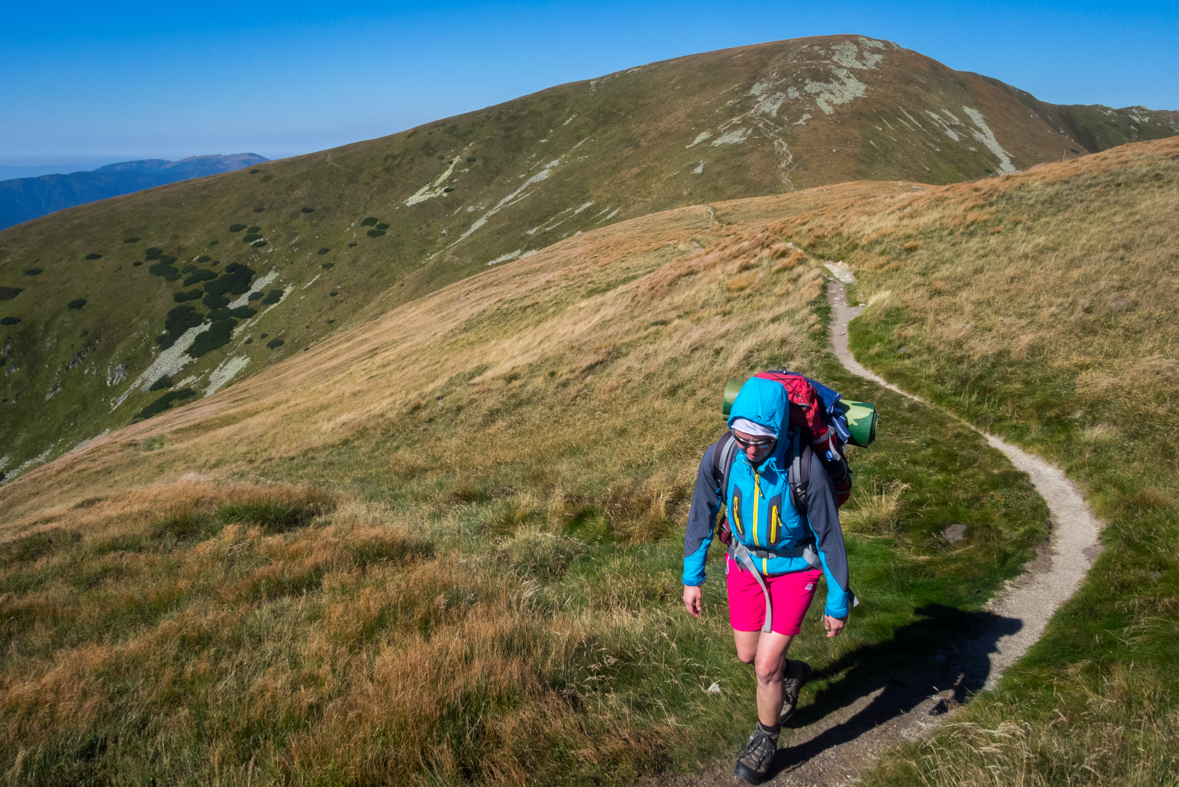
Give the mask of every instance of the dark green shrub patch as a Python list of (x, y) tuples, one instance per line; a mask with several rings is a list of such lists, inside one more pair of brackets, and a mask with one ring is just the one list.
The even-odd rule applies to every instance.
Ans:
[(210, 311), (206, 318), (211, 322), (217, 322), (234, 319), (230, 309), (222, 307)]
[(246, 229), (246, 225), (242, 224), (235, 224), (230, 225), (229, 230), (232, 234)]
[(137, 421), (144, 420), (162, 412), (170, 408), (175, 402), (195, 396), (196, 392), (191, 388), (186, 388), (175, 391), (170, 391), (154, 401), (134, 416), (133, 420)]
[(219, 348), (229, 343), (237, 323), (232, 319), (223, 319), (213, 322), (209, 329), (197, 336), (192, 346), (188, 349), (187, 354), (194, 358), (198, 358), (211, 351)]
[(195, 310), (194, 306), (182, 305), (174, 308), (166, 315), (165, 325), (167, 332), (175, 337), (179, 337), (186, 331), (201, 324), (205, 319), (203, 315)]
[(215, 239), (210, 241), (207, 245), (211, 247), (216, 245), (220, 243), (218, 239)]
[(248, 337), (242, 344), (247, 345), (252, 344), (253, 340), (253, 337)]
[(149, 261), (157, 259), (163, 256), (163, 250), (157, 247), (149, 247), (145, 252), (145, 260)]
[(196, 265), (189, 263), (180, 268), (180, 272), (183, 274), (187, 274), (192, 271), (197, 269)]
[(262, 299), (265, 295), (261, 292), (252, 292), (248, 297), (248, 301), (252, 302), (258, 300)]
[(277, 338), (273, 339), (267, 343), (267, 347), (272, 350), (277, 348), (285, 343), (283, 339)]
[(7, 326), (19, 324), (21, 322), (20, 318), (9, 316), (0, 319), (0, 325), (4, 325)]
[(85, 306), (88, 300), (84, 299), (75, 299), (67, 304), (68, 309), (73, 310), (79, 310)]
[(260, 233), (261, 229), (259, 225), (255, 225), (247, 228), (246, 233)]
[(249, 170), (249, 174), (256, 174), (260, 172), (261, 170), (256, 168), (254, 169)]
[(242, 294), (248, 292), (255, 273), (251, 268), (237, 263), (229, 263), (220, 277), (206, 285), (205, 289), (207, 294), (223, 295), (227, 293)]
[(205, 281), (212, 281), (218, 277), (217, 273), (210, 270), (197, 268), (183, 282), (183, 286), (190, 286)]
[(255, 233), (251, 233), (246, 235), (242, 239), (244, 243), (251, 243), (262, 238), (260, 234)]
[(359, 244), (355, 242), (351, 242), (347, 244), (348, 246), (348, 248), (350, 248), (354, 247), (358, 245)]
[(321, 265), (321, 268), (326, 270), (331, 269), (335, 266), (333, 262), (326, 262)]
[(381, 222), (376, 225), (374, 229), (381, 230), (388, 230), (390, 226), (388, 223)]
[(173, 294), (174, 302), (181, 303), (191, 300), (195, 300), (200, 299), (203, 291), (198, 288)]
[(165, 255), (159, 258), (159, 262), (165, 264), (169, 265), (173, 265), (178, 261), (178, 257)]
[(249, 244), (255, 248), (259, 248), (264, 247), (268, 245), (268, 241), (266, 239), (262, 239)]
[(0, 301), (12, 300), (18, 296), (23, 290), (23, 288), (17, 288), (2, 286), (0, 286)]
[(466, 159), (467, 163), (473, 163), (477, 161), (477, 157), (469, 157)]
[(329, 293), (329, 297), (334, 297), (338, 296), (339, 292), (337, 291), (333, 291)]
[(137, 267), (142, 266), (143, 262), (141, 261), (136, 261), (132, 263), (132, 267)]
[(256, 315), (257, 311), (249, 306), (247, 305), (243, 305), (230, 310), (230, 314), (233, 318), (241, 320), (248, 319)]
[(383, 230), (372, 229), (367, 232), (367, 235), (374, 238), (382, 236), (386, 234)]
[(167, 374), (159, 378), (150, 386), (149, 391), (154, 391), (167, 389), (172, 387), (173, 383), (173, 378)]
[(165, 333), (155, 337), (154, 341), (158, 345), (161, 350), (166, 350), (175, 344), (177, 337), (167, 333)]
[(196, 260), (197, 263), (202, 263), (209, 262), (212, 258), (207, 255), (199, 255)]
[(34, 276), (39, 274), (43, 272), (43, 269), (37, 268), (32, 268), (24, 271), (24, 275), (30, 276)]
[(94, 260), (101, 259), (103, 255), (98, 253), (90, 253), (84, 256), (86, 260)]
[(217, 310), (227, 306), (230, 301), (231, 300), (221, 295), (213, 294), (206, 294), (203, 300), (204, 305), (211, 310)]
[(331, 249), (327, 247), (324, 247), (319, 249), (316, 253), (319, 257), (325, 255), (331, 251)]
[(277, 304), (281, 299), (284, 293), (284, 289), (273, 289), (265, 297), (262, 302), (263, 305), (270, 305)]
[(302, 208), (301, 209), (301, 213), (306, 214), (310, 214), (308, 213), (314, 212), (315, 209), (310, 207), (304, 207)]
[(152, 275), (159, 276), (170, 282), (176, 281), (181, 278), (181, 274), (174, 266), (161, 262), (157, 262), (149, 267), (149, 271)]
[(443, 189), (444, 193), (449, 193), (454, 191), (453, 187), (447, 187)]
[(363, 227), (376, 225), (380, 220), (376, 217), (369, 216), (364, 219), (361, 223), (362, 228)]
[(123, 242), (127, 244), (139, 242), (140, 238), (136, 236), (126, 237)]
[(260, 339), (264, 339), (268, 337), (270, 335), (267, 333), (261, 333), (259, 337)]

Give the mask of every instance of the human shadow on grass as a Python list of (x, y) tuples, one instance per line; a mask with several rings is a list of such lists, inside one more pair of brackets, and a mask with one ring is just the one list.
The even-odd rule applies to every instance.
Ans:
[[(802, 729), (870, 694), (879, 693), (867, 706), (845, 721), (794, 747), (787, 740), (777, 753), (771, 769), (772, 776), (788, 771), (836, 746), (852, 741), (873, 729), (908, 712), (933, 695), (951, 690), (953, 702), (963, 703), (986, 684), (991, 670), (988, 655), (997, 650), (996, 641), (1021, 629), (1022, 621), (984, 612), (964, 611), (933, 603), (915, 610), (920, 619), (899, 629), (892, 639), (850, 652), (823, 669), (817, 669), (811, 679), (832, 679), (808, 704), (799, 708), (787, 726)], [(945, 712), (943, 702), (934, 710)]]

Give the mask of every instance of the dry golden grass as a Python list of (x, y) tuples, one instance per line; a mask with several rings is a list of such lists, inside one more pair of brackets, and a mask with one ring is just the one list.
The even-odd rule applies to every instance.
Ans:
[[(878, 289), (870, 309), (936, 309), (938, 317), (912, 329), (912, 341), (935, 341), (959, 363), (980, 363), (996, 354), (1089, 364), (1079, 390), (1093, 398), (1135, 374), (1142, 407), (1170, 406), (1174, 380), (1171, 325), (1157, 327), (1170, 281), (1169, 258), (1147, 256), (1138, 264), (1165, 286), (1145, 287), (1111, 265), (1130, 243), (1156, 243), (1171, 204), (1164, 193), (1144, 207), (1153, 223), (1137, 234), (1096, 222), (1080, 234), (1095, 260), (1086, 266), (1054, 236), (1077, 228), (1053, 201), (1003, 204), (1065, 176), (1048, 167), (1018, 176), (938, 189), (862, 183), (715, 207), (680, 210), (568, 239), (532, 257), (490, 270), (345, 331), (212, 397), (111, 434), (0, 488), (0, 543), (40, 545), (37, 560), (3, 567), (7, 660), (0, 676), (1, 733), (9, 781), (47, 781), (52, 763), (85, 761), (91, 745), (107, 771), (130, 781), (152, 777), (254, 783), (537, 783), (570, 773), (621, 780), (667, 763), (664, 753), (685, 735), (676, 719), (627, 683), (636, 664), (661, 666), (701, 720), (734, 714), (736, 693), (705, 706), (690, 659), (667, 633), (678, 590), (676, 566), (640, 563), (636, 551), (607, 553), (590, 577), (572, 569), (607, 542), (648, 549), (683, 517), (699, 451), (717, 435), (723, 381), (771, 365), (810, 369), (820, 363), (822, 273), (804, 260), (850, 259)], [(888, 533), (905, 506), (900, 486), (867, 486), (849, 516), (849, 530)], [(1051, 314), (1113, 315), (1135, 358), (1055, 329)], [(236, 506), (319, 506), (324, 513), (288, 530), (225, 514)], [(973, 227), (971, 256), (937, 267), (932, 298), (916, 298), (936, 254)], [(1119, 154), (1061, 166), (1077, 178), (1136, 164)], [(1139, 494), (1143, 506), (1166, 507), (1170, 492)], [(1140, 166), (1154, 166), (1176, 146), (1165, 141)], [(135, 729), (135, 744), (111, 731)]]

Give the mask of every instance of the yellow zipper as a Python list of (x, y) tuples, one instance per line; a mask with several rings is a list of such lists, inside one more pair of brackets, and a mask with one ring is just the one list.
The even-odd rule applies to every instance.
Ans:
[(757, 529), (759, 521), (758, 512), (758, 503), (760, 495), (760, 477), (756, 470), (754, 471), (755, 481), (755, 495), (753, 503), (753, 514), (754, 528), (752, 532), (755, 546), (760, 546), (757, 537)]

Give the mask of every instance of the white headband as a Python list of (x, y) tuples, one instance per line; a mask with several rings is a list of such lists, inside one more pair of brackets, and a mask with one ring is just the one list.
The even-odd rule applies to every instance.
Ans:
[(758, 437), (777, 437), (777, 433), (773, 430), (744, 418), (736, 418), (732, 423), (730, 427), (733, 431), (738, 431)]

